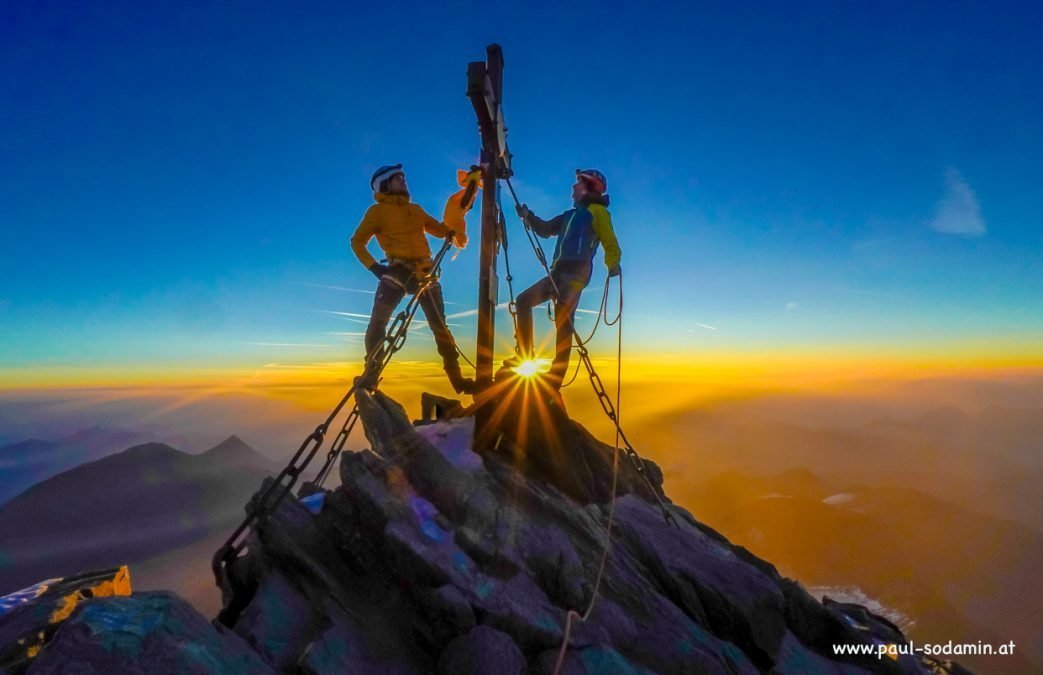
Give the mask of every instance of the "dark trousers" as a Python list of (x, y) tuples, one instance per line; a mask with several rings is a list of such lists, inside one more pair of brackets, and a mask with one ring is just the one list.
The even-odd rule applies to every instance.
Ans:
[[(384, 351), (382, 344), (389, 320), (406, 293), (416, 293), (418, 285), (413, 278), (404, 287), (386, 277), (379, 282), (369, 323), (366, 331), (365, 340), (367, 354), (373, 354), (371, 361), (378, 362), (382, 359)], [(445, 321), (444, 302), (440, 285), (437, 281), (433, 281), (420, 297), (419, 303), (434, 337), (438, 352), (451, 379), (460, 375), (456, 343)]]
[[(573, 338), (574, 316), (580, 300), (582, 292), (589, 280), (589, 275), (576, 276), (554, 274), (554, 282), (557, 286), (560, 296), (555, 305), (554, 316), (556, 327), (556, 341), (555, 354), (550, 372), (550, 377), (559, 381), (563, 380), (568, 368)], [(545, 277), (521, 293), (517, 298), (517, 342), (523, 359), (530, 359), (534, 357), (533, 342), (533, 308), (553, 298), (553, 288), (550, 277)]]

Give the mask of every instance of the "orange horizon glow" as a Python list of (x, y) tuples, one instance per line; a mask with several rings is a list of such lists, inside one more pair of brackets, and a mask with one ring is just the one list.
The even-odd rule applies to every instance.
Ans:
[[(998, 380), (1043, 377), (1043, 358), (968, 357), (958, 360), (939, 355), (931, 359), (879, 355), (874, 357), (838, 353), (714, 354), (710, 355), (671, 354), (626, 356), (622, 362), (624, 413), (630, 420), (651, 419), (669, 412), (767, 396), (806, 396), (890, 398), (896, 395), (895, 385), (918, 380), (936, 380), (943, 388), (962, 379)], [(360, 368), (355, 361), (272, 363), (253, 368), (180, 368), (149, 366), (114, 368), (55, 368), (0, 372), (5, 399), (63, 394), (90, 403), (156, 399), (159, 415), (216, 401), (236, 400), (277, 403), (288, 416), (294, 410), (311, 414), (329, 410), (350, 387)], [(386, 371), (380, 389), (409, 410), (418, 410), (423, 392), (470, 401), (453, 393), (439, 363), (419, 360), (393, 362)], [(575, 418), (601, 429), (600, 411), (585, 372), (579, 372), (575, 384), (562, 392)], [(610, 393), (615, 387), (616, 362), (612, 359), (594, 359), (595, 366)]]
[[(797, 387), (842, 384), (858, 380), (889, 379), (942, 375), (959, 376), (1043, 373), (1043, 354), (993, 352), (969, 354), (950, 348), (933, 350), (928, 354), (900, 354), (883, 349), (872, 355), (845, 350), (789, 350), (770, 353), (744, 352), (697, 354), (639, 354), (623, 357), (624, 379), (710, 383)], [(131, 388), (205, 388), (233, 389), (321, 387), (350, 382), (361, 370), (355, 361), (291, 361), (253, 366), (225, 367), (214, 366), (139, 364), (127, 365), (53, 366), (0, 369), (0, 391), (66, 389)], [(392, 381), (439, 376), (442, 370), (436, 361), (411, 360), (392, 362), (385, 373), (385, 380)], [(615, 374), (615, 359), (593, 359), (603, 379)], [(547, 359), (537, 359), (536, 364), (545, 364)], [(569, 367), (577, 366), (575, 357)]]

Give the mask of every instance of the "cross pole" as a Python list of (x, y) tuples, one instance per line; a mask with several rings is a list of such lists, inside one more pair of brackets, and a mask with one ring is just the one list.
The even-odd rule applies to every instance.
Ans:
[(511, 177), (510, 155), (506, 143), (506, 127), (502, 110), (502, 88), (504, 63), (501, 48), (494, 44), (486, 47), (487, 61), (469, 63), (467, 73), (468, 82), (467, 93), (476, 113), (482, 144), (480, 161), (483, 190), (482, 194), (476, 363), (476, 383), (480, 393), (492, 386), (495, 336), (495, 311), (498, 299), (497, 255), (500, 242), (497, 203), (497, 179)]

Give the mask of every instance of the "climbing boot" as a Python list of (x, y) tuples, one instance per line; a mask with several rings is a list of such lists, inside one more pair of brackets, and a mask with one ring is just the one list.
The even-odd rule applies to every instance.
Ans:
[(472, 395), (477, 391), (476, 385), (474, 380), (463, 376), (457, 360), (444, 360), (444, 368), (450, 382), (456, 393)]
[(366, 389), (374, 392), (377, 388), (379, 378), (374, 368), (370, 367), (363, 372), (363, 374), (355, 378), (354, 382), (356, 389)]
[(457, 379), (451, 379), (451, 383), (457, 394), (473, 395), (477, 393), (477, 387), (476, 382), (471, 378), (461, 377)]

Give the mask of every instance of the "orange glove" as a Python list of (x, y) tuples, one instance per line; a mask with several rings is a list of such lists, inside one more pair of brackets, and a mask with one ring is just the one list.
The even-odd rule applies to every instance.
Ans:
[(483, 183), (481, 179), (481, 169), (477, 166), (472, 166), (470, 170), (466, 171), (462, 170), (457, 170), (457, 181), (460, 186), (466, 188), (470, 188), (470, 193), (466, 202), (460, 205), (467, 211), (472, 207), (478, 188), (483, 188)]

